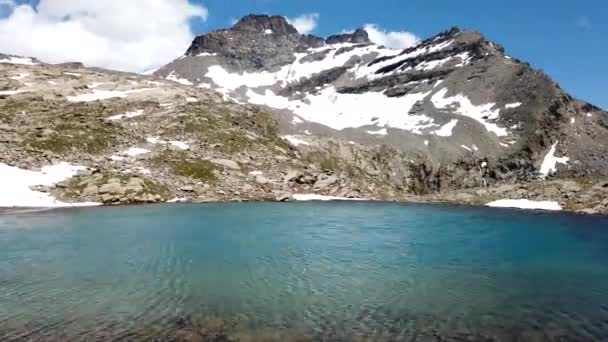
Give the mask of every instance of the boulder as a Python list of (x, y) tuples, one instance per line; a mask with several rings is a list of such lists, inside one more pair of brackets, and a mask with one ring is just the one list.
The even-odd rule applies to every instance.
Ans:
[(210, 161), (215, 164), (219, 165), (232, 170), (239, 170), (241, 169), (238, 163), (232, 160), (224, 159), (211, 159)]
[(313, 187), (314, 190), (322, 190), (327, 188), (333, 185), (338, 182), (339, 178), (334, 175), (322, 175), (315, 183)]
[(275, 200), (278, 202), (284, 202), (289, 201), (293, 199), (293, 194), (292, 194), (288, 192), (279, 192), (275, 194)]
[(105, 184), (101, 186), (99, 190), (99, 194), (124, 194), (126, 191), (124, 187), (118, 182), (111, 182)]
[(195, 190), (193, 186), (187, 185), (185, 186), (180, 187), (180, 191), (187, 192), (195, 192)]
[(262, 185), (270, 183), (271, 181), (265, 177), (261, 175), (257, 175), (255, 178), (255, 182)]
[(283, 178), (286, 183), (288, 182), (295, 181), (300, 178), (304, 176), (303, 172), (299, 170), (291, 169), (292, 170), (287, 171), (287, 173)]
[(97, 196), (99, 192), (99, 187), (95, 185), (90, 185), (85, 188), (84, 189), (81, 194), (85, 197), (90, 197)]

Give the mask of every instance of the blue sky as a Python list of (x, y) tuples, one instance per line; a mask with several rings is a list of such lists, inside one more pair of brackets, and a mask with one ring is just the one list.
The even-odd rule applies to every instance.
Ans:
[(479, 30), (489, 38), (503, 45), (507, 50), (508, 54), (529, 62), (536, 68), (542, 69), (573, 95), (608, 109), (608, 19), (608, 0), (517, 0), (499, 1), (463, 0), (459, 1), (397, 0), (348, 0), (315, 0), (299, 1), (277, 0), (206, 0), (202, 2), (210, 11), (207, 22), (196, 21), (192, 31), (199, 33), (229, 25), (230, 20), (251, 13), (279, 14), (293, 17), (307, 13), (316, 13), (320, 15), (317, 28), (314, 33), (323, 36), (347, 29), (352, 29), (367, 23), (373, 23), (391, 31), (410, 31), (423, 39), (455, 25), (468, 29)]

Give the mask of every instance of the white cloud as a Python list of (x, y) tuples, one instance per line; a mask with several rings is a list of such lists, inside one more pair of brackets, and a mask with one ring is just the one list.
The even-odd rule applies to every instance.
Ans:
[(286, 18), (289, 23), (296, 28), (300, 34), (308, 34), (312, 32), (317, 26), (319, 18), (320, 17), (318, 13), (312, 13), (310, 14), (304, 14), (294, 18)]
[(13, 8), (7, 17), (0, 19), (0, 52), (19, 55), (36, 57), (44, 61), (54, 63), (70, 61), (79, 61), (88, 65), (128, 71), (142, 71), (165, 63), (183, 54), (193, 39), (190, 29), (189, 20), (195, 16), (205, 21), (208, 13), (205, 7), (192, 5), (186, 0), (157, 1), (141, 0), (41, 0), (36, 8), (26, 4), (16, 6), (9, 0), (0, 0), (2, 4), (7, 4)]
[(415, 34), (408, 32), (404, 31), (392, 32), (388, 32), (382, 29), (374, 24), (367, 24), (363, 27), (367, 32), (369, 36), (371, 41), (379, 45), (383, 45), (389, 48), (396, 49), (404, 49), (413, 46), (419, 42), (419, 38)]

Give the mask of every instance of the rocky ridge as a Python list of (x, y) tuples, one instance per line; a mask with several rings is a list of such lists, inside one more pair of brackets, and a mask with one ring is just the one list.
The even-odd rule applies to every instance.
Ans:
[(31, 59), (2, 55), (0, 66), (0, 163), (32, 170), (62, 161), (88, 168), (74, 177), (51, 187), (35, 187), (66, 202), (139, 203), (175, 201), (290, 200), (297, 193), (386, 200), (424, 200), (479, 204), (502, 198), (558, 201), (566, 210), (607, 213), (608, 165), (604, 155), (608, 140), (608, 115), (600, 109), (566, 95), (549, 77), (506, 55), (504, 49), (475, 32), (451, 29), (401, 52), (373, 45), (364, 30), (323, 38), (300, 34), (281, 17), (247, 16), (231, 28), (197, 37), (184, 57), (174, 61), (150, 77), (85, 67), (77, 63), (50, 65)]

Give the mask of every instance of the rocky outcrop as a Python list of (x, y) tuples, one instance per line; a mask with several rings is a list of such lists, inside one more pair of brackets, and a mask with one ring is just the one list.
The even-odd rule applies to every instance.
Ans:
[(324, 41), (328, 44), (343, 44), (347, 43), (358, 44), (370, 44), (372, 43), (367, 32), (364, 29), (360, 28), (352, 33), (348, 33), (330, 36)]

